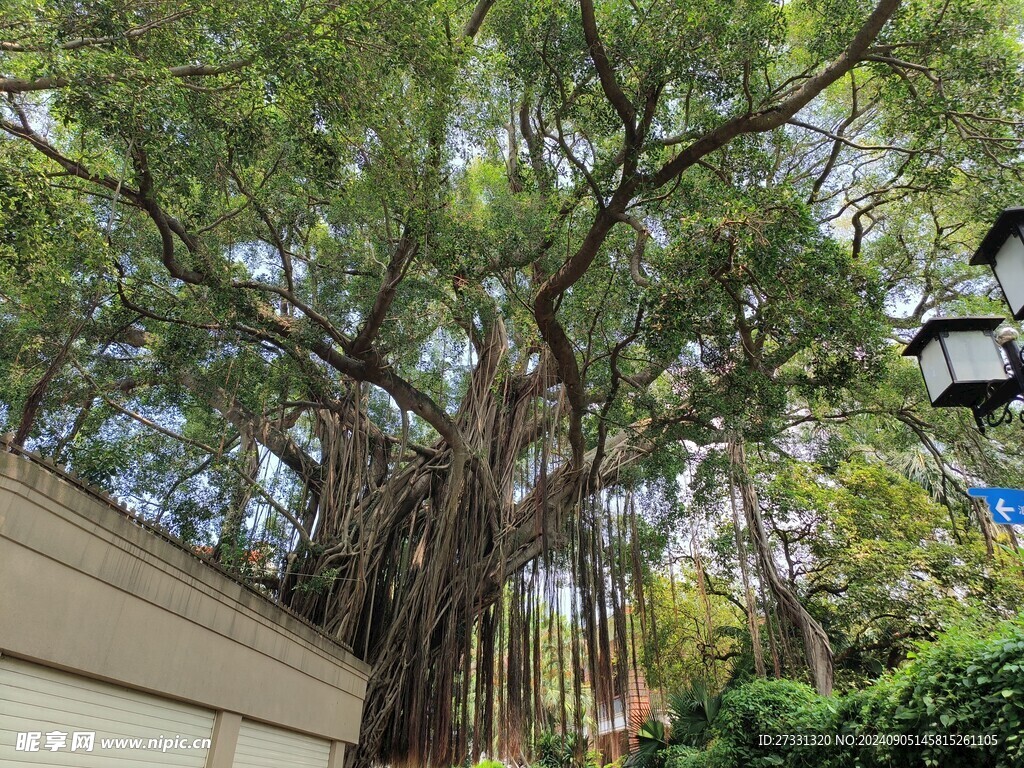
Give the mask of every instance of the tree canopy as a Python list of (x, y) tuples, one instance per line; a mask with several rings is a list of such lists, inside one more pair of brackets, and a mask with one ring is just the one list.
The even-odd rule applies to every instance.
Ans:
[[(606, 702), (634, 644), (626, 624), (648, 623), (644, 590), (671, 539), (700, 528), (722, 553), (706, 552), (709, 585), (732, 596), (758, 657), (774, 636), (794, 644), (778, 661), (803, 658), (819, 691), (829, 692), (836, 662), (867, 663), (939, 628), (951, 594), (1003, 595), (991, 568), (1005, 537), (962, 497), (970, 481), (1019, 482), (1024, 470), (1017, 433), (982, 438), (961, 415), (931, 411), (916, 371), (898, 357), (899, 344), (930, 312), (999, 309), (999, 287), (965, 261), (1000, 208), (1021, 202), (1024, 82), (1022, 3), (956, 0), (639, 1), (483, 0), (173, 2), (5, 0), (0, 38), (0, 430), (130, 500), (142, 513), (237, 569), (258, 543), (282, 566), (273, 595), (374, 664), (357, 761), (448, 765), (468, 755), (528, 749), (522, 730), (542, 718), (540, 657), (564, 611), (574, 627), (558, 642)], [(910, 612), (934, 610), (922, 635), (893, 637)], [(691, 503), (680, 502), (679, 477), (706, 484)]]

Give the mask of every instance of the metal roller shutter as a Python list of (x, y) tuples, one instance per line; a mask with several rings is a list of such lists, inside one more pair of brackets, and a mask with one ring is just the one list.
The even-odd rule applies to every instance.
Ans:
[(327, 768), (330, 752), (330, 742), (325, 740), (243, 719), (240, 729), (232, 768)]
[[(173, 766), (177, 768), (201, 768), (205, 766), (208, 750), (205, 745), (194, 744), (194, 740), (210, 739), (215, 713), (200, 708), (14, 659), (0, 657), (0, 768), (27, 766), (59, 766), (63, 768), (130, 768), (152, 766)], [(95, 735), (91, 752), (81, 743), (72, 751), (75, 732)], [(36, 742), (39, 751), (27, 751), (25, 736), (18, 744), (18, 734), (40, 734)], [(187, 741), (187, 746), (175, 747), (173, 741), (179, 737)], [(115, 740), (138, 739), (135, 743)], [(153, 743), (149, 739), (168, 739)], [(61, 745), (61, 733), (67, 738)]]

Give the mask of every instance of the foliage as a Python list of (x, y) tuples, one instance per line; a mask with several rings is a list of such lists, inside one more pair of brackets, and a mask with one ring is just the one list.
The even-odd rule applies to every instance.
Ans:
[[(747, 766), (762, 768), (781, 764), (775, 751), (758, 745), (761, 734), (827, 733), (831, 722), (827, 715), (827, 709), (813, 689), (802, 683), (781, 679), (754, 681), (724, 694), (721, 710), (714, 724), (714, 733), (717, 738), (713, 748), (718, 760), (724, 765)], [(820, 746), (799, 746), (787, 749), (785, 753), (790, 765), (818, 765), (821, 757)]]
[(924, 647), (906, 667), (861, 693), (850, 696), (838, 714), (846, 732), (861, 736), (891, 733), (937, 738), (952, 734), (990, 736), (995, 743), (972, 745), (881, 746), (857, 753), (857, 757), (865, 766), (896, 766), (989, 765), (1001, 768), (1020, 764), (1024, 756), (1024, 624), (1021, 619), (1001, 625), (996, 631), (982, 636), (968, 625), (949, 633), (932, 646)]
[[(880, 440), (871, 453), (855, 452), (841, 434), (823, 433), (811, 438), (807, 433), (789, 438), (791, 444), (800, 444), (805, 455), (799, 459), (787, 454), (785, 445), (759, 450), (754, 466), (757, 473), (760, 504), (777, 561), (807, 608), (829, 633), (835, 657), (837, 683), (844, 688), (861, 684), (902, 663), (917, 641), (930, 640), (960, 623), (971, 621), (986, 625), (1015, 615), (1024, 605), (1016, 578), (1005, 558), (995, 561), (989, 557), (972, 512), (935, 498), (920, 482), (899, 474)], [(731, 520), (725, 518), (715, 543), (718, 572), (730, 573), (734, 556)], [(722, 491), (721, 468), (711, 456), (701, 471), (707, 474), (695, 488), (712, 499)], [(799, 661), (789, 661), (789, 674), (798, 674)]]
[(669, 746), (665, 751), (664, 768), (698, 768), (706, 758), (706, 753), (699, 750), (693, 747), (680, 744)]
[(714, 694), (706, 681), (695, 681), (686, 689), (669, 695), (667, 710), (663, 716), (652, 712), (647, 712), (641, 720), (631, 723), (633, 730), (632, 735), (638, 746), (626, 759), (626, 768), (670, 768), (674, 763), (694, 759), (711, 738), (713, 726), (719, 714), (722, 703), (722, 693)]
[(563, 734), (553, 731), (545, 731), (539, 735), (534, 744), (534, 759), (531, 765), (535, 768), (597, 768), (600, 764), (600, 755), (591, 749), (587, 737), (580, 737), (573, 731)]
[[(750, 628), (763, 621), (762, 645), (738, 637), (737, 567), (793, 562), (774, 585), (830, 633), (847, 686), (899, 662), (913, 641), (974, 617), (986, 622), (1020, 606), (989, 552), (1000, 539), (961, 502), (964, 483), (1024, 480), (1020, 434), (981, 441), (963, 415), (931, 412), (917, 373), (893, 349), (929, 312), (995, 309), (997, 286), (962, 263), (998, 210), (1024, 193), (1024, 53), (1021, 0), (794, 0), (667, 1), (229, 0), (5, 0), (0, 42), (0, 431), (135, 504), (145, 516), (231, 562), (267, 540), (286, 569), (275, 598), (363, 655), (372, 667), (356, 765), (452, 765), (502, 744), (513, 752), (545, 723), (556, 666), (542, 663), (541, 604), (572, 603), (558, 654), (571, 653), (578, 702), (582, 669), (606, 671), (634, 642), (627, 607), (665, 652), (651, 670), (675, 689), (701, 676), (717, 684), (776, 643), (785, 675), (803, 675), (797, 635), (753, 578)], [(749, 564), (738, 562), (728, 506), (720, 445), (749, 444), (748, 488), (762, 491), (766, 532)], [(707, 584), (670, 604), (651, 571), (681, 535), (712, 541)], [(675, 490), (691, 459), (707, 459), (705, 492), (679, 505)], [(626, 491), (640, 502), (626, 514), (617, 502)]]
[(664, 765), (665, 751), (672, 743), (671, 731), (654, 712), (646, 712), (640, 722), (634, 724), (633, 736), (637, 742), (637, 748), (629, 754), (625, 764), (625, 768), (660, 768)]
[(684, 745), (697, 748), (705, 746), (711, 735), (711, 727), (718, 717), (722, 703), (722, 693), (714, 693), (706, 681), (695, 680), (686, 690), (670, 694), (668, 701), (668, 710), (673, 742), (678, 745)]
[[(714, 741), (698, 756), (685, 752), (665, 763), (670, 768), (772, 766), (803, 766), (881, 768), (954, 765), (1005, 768), (1019, 764), (1024, 754), (1021, 735), (1024, 713), (1024, 621), (1019, 618), (983, 635), (967, 627), (950, 632), (934, 643), (926, 645), (900, 670), (885, 676), (866, 689), (835, 698), (821, 697), (806, 685), (786, 680), (757, 680), (725, 693), (720, 714), (713, 723)], [(760, 736), (807, 736), (805, 745), (781, 742), (761, 746)], [(949, 736), (977, 737), (978, 742), (970, 746), (942, 743)]]
[(645, 595), (657, 620), (656, 625), (645, 636), (644, 658), (648, 684), (669, 691), (684, 689), (694, 681), (706, 681), (713, 688), (722, 688), (732, 673), (730, 656), (741, 652), (742, 638), (727, 630), (741, 628), (743, 620), (734, 605), (721, 595), (701, 594), (693, 572), (681, 571), (670, 578), (660, 573), (652, 573), (645, 585)]

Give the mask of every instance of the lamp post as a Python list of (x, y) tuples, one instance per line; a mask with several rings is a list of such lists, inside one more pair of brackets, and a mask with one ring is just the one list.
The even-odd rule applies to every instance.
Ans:
[(991, 268), (1014, 318), (1019, 321), (1024, 319), (1024, 207), (1005, 209), (985, 237), (969, 263), (973, 265), (986, 264)]
[[(995, 332), (1005, 319), (996, 315), (958, 318), (937, 318), (927, 321), (906, 347), (903, 356), (917, 356), (933, 407), (966, 407), (972, 410), (980, 431), (984, 433), (986, 425), (995, 426), (1012, 421), (1014, 415), (1008, 406), (1015, 400), (1024, 401), (1024, 357), (1017, 343), (1017, 332), (1009, 328)], [(1003, 211), (970, 261), (971, 265), (988, 264), (992, 270), (1015, 319), (1024, 320), (1024, 208), (1010, 208)]]

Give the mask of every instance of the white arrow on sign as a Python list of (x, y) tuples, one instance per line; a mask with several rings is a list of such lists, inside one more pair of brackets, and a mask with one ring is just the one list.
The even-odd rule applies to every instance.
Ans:
[(1000, 498), (997, 503), (996, 507), (996, 511), (1003, 516), (1005, 521), (1009, 522), (1012, 518), (1007, 513), (1016, 511), (1015, 507), (1004, 504), (1004, 499)]

